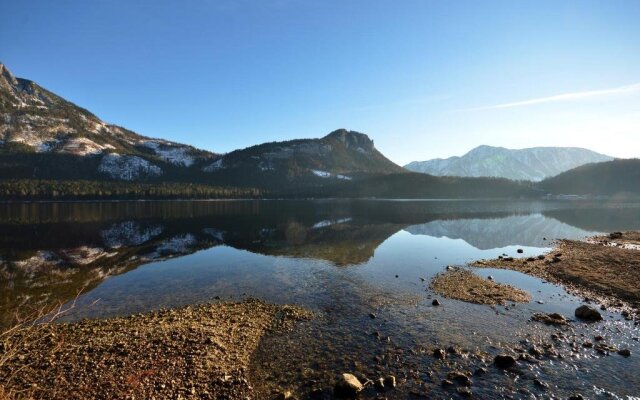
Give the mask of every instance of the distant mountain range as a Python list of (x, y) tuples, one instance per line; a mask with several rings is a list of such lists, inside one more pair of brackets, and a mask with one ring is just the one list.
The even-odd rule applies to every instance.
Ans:
[(414, 161), (405, 166), (407, 170), (439, 176), (482, 177), (498, 177), (517, 180), (540, 181), (585, 164), (614, 160), (611, 157), (585, 149), (572, 147), (539, 147), (514, 150), (501, 147), (479, 146), (460, 157), (452, 157), (444, 159), (434, 159), (426, 161)]
[[(548, 193), (570, 194), (569, 187), (554, 183), (518, 182), (514, 180), (537, 181), (587, 163), (607, 161), (612, 158), (579, 148), (541, 148), (514, 150), (482, 146), (461, 157), (410, 164), (405, 169), (392, 162), (376, 149), (372, 140), (363, 133), (339, 129), (319, 139), (302, 139), (261, 144), (223, 154), (198, 149), (188, 145), (145, 136), (103, 121), (90, 112), (45, 89), (32, 81), (16, 77), (0, 62), (0, 199), (91, 198), (129, 198), (152, 197), (175, 198), (270, 197), (364, 197), (407, 198), (460, 198), (533, 197)], [(573, 179), (584, 174), (604, 179), (606, 175), (621, 172), (615, 168), (598, 171), (578, 170)], [(636, 193), (623, 186), (636, 183), (632, 180), (606, 187), (627, 193)]]

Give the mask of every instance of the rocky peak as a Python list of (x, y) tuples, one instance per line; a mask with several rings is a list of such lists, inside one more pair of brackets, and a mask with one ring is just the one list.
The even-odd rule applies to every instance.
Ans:
[(374, 148), (374, 142), (365, 134), (359, 132), (343, 129), (339, 129), (332, 132), (325, 137), (325, 139), (330, 139), (337, 140), (344, 144), (346, 148), (364, 152), (371, 152)]
[(0, 62), (0, 88), (5, 89), (10, 89), (18, 85), (18, 81), (12, 73), (8, 69), (4, 64)]

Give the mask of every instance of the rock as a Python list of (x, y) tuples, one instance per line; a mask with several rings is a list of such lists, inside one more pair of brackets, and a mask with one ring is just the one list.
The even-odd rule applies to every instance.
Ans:
[(614, 239), (618, 239), (622, 237), (623, 235), (623, 233), (621, 232), (612, 232), (609, 234), (609, 238)]
[(293, 399), (293, 396), (291, 392), (289, 391), (283, 391), (285, 392), (278, 393), (274, 399), (277, 400), (288, 400)]
[(542, 355), (542, 353), (540, 349), (539, 349), (535, 346), (531, 346), (528, 350), (529, 354), (530, 354), (533, 356), (538, 357)]
[(490, 274), (487, 278), (488, 280), (493, 281), (494, 279), (495, 278), (491, 275)]
[(537, 313), (532, 316), (532, 320), (544, 323), (548, 325), (565, 325), (568, 323), (565, 317), (560, 314), (556, 313), (547, 314), (543, 313)]
[(519, 248), (518, 250), (517, 248), (517, 253), (522, 254), (524, 252), (523, 249)]
[(334, 387), (334, 394), (337, 396), (341, 396), (347, 398), (355, 398), (359, 392), (363, 390), (363, 386), (361, 382), (353, 375), (349, 373), (342, 373), (339, 377), (337, 382)]
[(434, 348), (433, 353), (434, 358), (439, 359), (444, 359), (446, 358), (446, 354), (444, 350), (442, 349), (435, 349)]
[(447, 352), (450, 354), (454, 355), (458, 355), (460, 354), (460, 350), (456, 347), (452, 345), (447, 348)]
[(392, 375), (390, 375), (385, 378), (384, 379), (384, 383), (385, 387), (394, 388), (396, 387), (396, 377)]
[(599, 321), (603, 319), (599, 311), (592, 307), (587, 305), (582, 305), (575, 310), (575, 316), (581, 319), (591, 321)]
[(474, 375), (476, 376), (480, 376), (484, 375), (488, 373), (488, 371), (487, 369), (483, 367), (480, 367), (474, 371)]
[(504, 369), (510, 368), (516, 364), (516, 360), (513, 356), (501, 354), (494, 357), (494, 365), (499, 368)]
[(584, 400), (584, 397), (580, 394), (574, 394), (569, 397), (568, 400)]
[(544, 260), (545, 256), (543, 255), (538, 255), (537, 258), (539, 260)]
[(378, 391), (384, 391), (385, 387), (383, 378), (378, 378), (374, 383), (374, 388)]
[(471, 398), (473, 394), (472, 394), (471, 390), (465, 387), (466, 388), (460, 388), (457, 388), (457, 393), (461, 396), (467, 398)]
[(452, 386), (453, 384), (453, 382), (449, 380), (445, 379), (446, 380), (442, 380), (441, 384), (443, 387)]
[(440, 304), (439, 300), (435, 299), (432, 301), (432, 305), (435, 306), (439, 306), (441, 303)]
[(619, 349), (617, 353), (622, 356), (627, 357), (629, 357), (631, 355), (631, 351), (628, 349)]
[(372, 319), (375, 319), (376, 317), (377, 316), (373, 313), (369, 313), (369, 317)]
[(534, 382), (534, 385), (540, 388), (546, 389), (547, 387), (548, 389), (548, 384), (545, 382), (539, 379), (534, 379), (533, 384)]
[(470, 378), (468, 376), (461, 372), (453, 371), (455, 372), (452, 372), (448, 373), (447, 378), (449, 380), (457, 383), (464, 386), (471, 386), (472, 382)]

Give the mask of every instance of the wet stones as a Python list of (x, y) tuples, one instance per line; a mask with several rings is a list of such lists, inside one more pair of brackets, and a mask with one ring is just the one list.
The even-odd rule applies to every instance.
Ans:
[(471, 386), (472, 382), (470, 378), (465, 374), (461, 372), (457, 371), (455, 371), (448, 373), (447, 378), (447, 379), (451, 381), (459, 384), (463, 386)]
[(440, 306), (441, 304), (439, 300), (438, 299), (434, 299), (432, 302), (432, 305), (435, 306)]
[(441, 359), (442, 360), (446, 358), (446, 352), (442, 349), (434, 349), (433, 352), (433, 357), (437, 359)]
[(355, 376), (349, 373), (344, 373), (339, 376), (337, 381), (334, 387), (334, 394), (337, 396), (347, 398), (355, 398), (359, 392), (363, 390), (364, 386)]
[(547, 389), (549, 385), (545, 382), (541, 380), (536, 378), (533, 382), (536, 387), (543, 389)]
[(575, 316), (580, 319), (588, 321), (601, 321), (603, 318), (599, 311), (592, 307), (587, 305), (582, 305), (575, 310)]
[(483, 367), (480, 367), (474, 371), (474, 376), (482, 376), (487, 374), (488, 372), (488, 370), (487, 369)]
[(516, 365), (516, 361), (514, 357), (510, 355), (501, 354), (494, 357), (494, 364), (497, 368), (504, 369), (510, 368)]
[(535, 321), (542, 322), (548, 325), (555, 325), (560, 326), (568, 324), (568, 322), (565, 317), (560, 314), (556, 313), (547, 314), (545, 313), (537, 313), (532, 316), (532, 320)]
[(618, 354), (624, 357), (629, 357), (631, 356), (631, 352), (630, 350), (625, 348), (626, 349), (622, 349), (618, 350)]
[(396, 377), (392, 375), (388, 375), (390, 376), (385, 377), (383, 381), (385, 387), (390, 388), (395, 388), (396, 386)]

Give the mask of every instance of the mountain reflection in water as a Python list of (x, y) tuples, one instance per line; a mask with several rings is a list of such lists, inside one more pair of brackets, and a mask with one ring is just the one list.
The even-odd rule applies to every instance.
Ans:
[(338, 267), (347, 267), (368, 262), (386, 239), (404, 230), (414, 235), (460, 239), (478, 249), (484, 250), (516, 245), (542, 248), (550, 246), (550, 240), (556, 238), (582, 238), (596, 233), (640, 228), (640, 208), (635, 204), (578, 202), (436, 201), (390, 201), (354, 200), (350, 201), (204, 201), (51, 203), (1, 204), (0, 210), (0, 325), (10, 323), (15, 310), (67, 301), (82, 291), (86, 293), (110, 276), (122, 274), (144, 264), (190, 254), (203, 249), (222, 246), (264, 255), (324, 261)]

